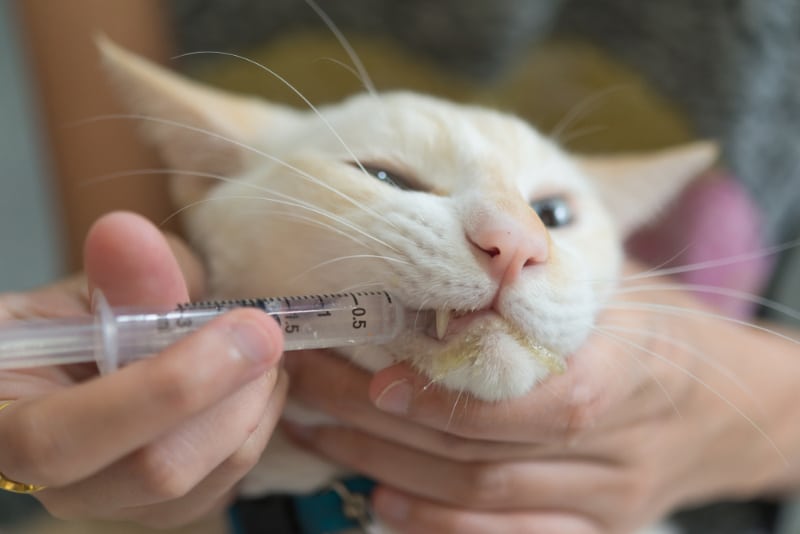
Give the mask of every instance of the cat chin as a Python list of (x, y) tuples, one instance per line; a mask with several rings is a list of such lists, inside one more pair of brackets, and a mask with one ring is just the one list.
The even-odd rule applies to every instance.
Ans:
[(400, 347), (392, 346), (392, 351), (398, 360), (406, 360), (437, 384), (454, 391), (468, 393), (481, 400), (495, 402), (526, 395), (537, 384), (552, 374), (563, 372), (565, 368), (565, 359), (524, 334), (510, 323), (497, 315), (483, 320), (461, 334), (442, 341), (436, 341), (426, 336), (410, 336), (400, 343)]

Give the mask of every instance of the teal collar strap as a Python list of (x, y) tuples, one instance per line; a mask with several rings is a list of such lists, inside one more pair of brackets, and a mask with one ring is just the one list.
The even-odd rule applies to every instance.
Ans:
[(354, 477), (337, 481), (330, 485), (328, 489), (324, 489), (310, 495), (294, 496), (292, 500), (295, 512), (295, 516), (303, 534), (345, 534), (366, 532), (366, 528), (372, 521), (369, 506), (369, 497), (375, 485), (373, 481), (363, 477)]

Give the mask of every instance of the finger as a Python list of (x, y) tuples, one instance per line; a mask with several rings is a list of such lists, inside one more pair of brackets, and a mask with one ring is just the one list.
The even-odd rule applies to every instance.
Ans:
[(94, 475), (62, 489), (48, 492), (44, 501), (52, 509), (58, 509), (60, 517), (80, 517), (99, 509), (111, 515), (121, 508), (128, 508), (175, 500), (187, 494), (221, 464), (234, 454), (258, 427), (271, 402), (277, 371), (273, 370), (246, 385), (211, 408), (187, 421), (164, 436), (141, 448)]
[[(100, 288), (111, 305), (170, 306), (189, 299), (187, 287), (180, 264), (163, 234), (151, 223), (142, 217), (131, 213), (117, 212), (102, 217), (94, 224), (87, 237), (84, 250), (84, 261), (90, 289)], [(183, 249), (181, 255), (183, 262), (189, 264), (188, 256)], [(198, 276), (196, 269), (190, 269), (191, 276)]]
[(190, 300), (195, 300), (200, 298), (206, 294), (206, 272), (202, 262), (198, 256), (189, 248), (185, 241), (174, 235), (165, 233), (165, 237), (171, 250), (177, 261), (187, 286)]
[(457, 532), (461, 534), (484, 534), (490, 532), (523, 532), (533, 534), (548, 534), (556, 532), (560, 534), (598, 534), (601, 530), (587, 518), (576, 514), (556, 511), (535, 511), (491, 513), (444, 505), (431, 500), (423, 499), (389, 487), (379, 486), (372, 495), (372, 506), (379, 520), (389, 526), (392, 532), (403, 533), (432, 532)]
[[(49, 491), (39, 496), (51, 514), (63, 519), (91, 516), (100, 519), (133, 520), (151, 527), (166, 528), (189, 522), (205, 515), (224, 501), (241, 478), (252, 469), (264, 450), (282, 410), (288, 386), (285, 372), (269, 372), (263, 379), (253, 382), (203, 415), (201, 421), (193, 421), (172, 433), (169, 437), (138, 451), (95, 476), (62, 490)], [(257, 423), (238, 419), (237, 409), (256, 407)], [(205, 445), (198, 450), (197, 443)]]
[(270, 405), (257, 429), (235, 454), (230, 457), (184, 498), (154, 506), (148, 506), (128, 509), (123, 511), (118, 518), (134, 520), (144, 525), (159, 528), (171, 528), (208, 515), (228, 504), (234, 493), (236, 484), (250, 471), (260, 458), (270, 438), (279, 419), (288, 388), (288, 379), (285, 372), (281, 371)]
[(276, 365), (280, 355), (282, 341), (278, 327), (271, 318), (256, 310), (237, 310), (217, 319), (196, 333), (182, 340), (155, 357), (137, 362), (113, 374), (30, 401), (21, 401), (0, 414), (0, 465), (3, 473), (12, 478), (55, 487), (82, 479), (146, 444), (190, 418), (216, 404), (243, 385), (257, 378)]
[(638, 489), (642, 485), (629, 483), (625, 473), (616, 466), (589, 460), (578, 459), (517, 462), (456, 462), (433, 456), (344, 427), (324, 426), (305, 429), (298, 435), (296, 427), (288, 427), (294, 438), (300, 440), (303, 445), (342, 465), (400, 489), (430, 499), (478, 510), (559, 509), (570, 508), (596, 514), (611, 506), (621, 506), (628, 487)]
[[(372, 435), (445, 458), (462, 461), (511, 459), (528, 457), (538, 448), (540, 454), (553, 453), (551, 445), (544, 448), (533, 443), (535, 438), (529, 438), (530, 443), (508, 443), (485, 439), (469, 439), (422, 425), (404, 418), (392, 415), (378, 409), (369, 399), (367, 394), (370, 378), (369, 373), (355, 367), (345, 360), (323, 351), (299, 351), (288, 355), (284, 362), (292, 375), (291, 396), (306, 406), (330, 415), (335, 419), (357, 428), (367, 429)], [(467, 401), (463, 399), (456, 399), (448, 409), (451, 421), (464, 417), (463, 409)]]
[(85, 275), (77, 274), (31, 291), (6, 293), (0, 294), (0, 321), (11, 320), (39, 319), (45, 317), (73, 316), (86, 313), (88, 309), (88, 302), (86, 298), (86, 284)]

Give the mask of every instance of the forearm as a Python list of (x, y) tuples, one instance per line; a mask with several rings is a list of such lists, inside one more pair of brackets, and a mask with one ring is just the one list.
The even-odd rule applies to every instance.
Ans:
[(163, 167), (154, 152), (141, 143), (133, 122), (124, 120), (103, 121), (93, 124), (75, 124), (120, 111), (95, 45), (94, 37), (101, 32), (150, 58), (163, 61), (169, 57), (170, 48), (167, 25), (159, 2), (152, 0), (50, 2), (46, 0), (32, 0), (19, 3), (20, 18), (24, 25), (32, 66), (42, 102), (43, 120), (46, 126), (65, 223), (69, 269), (77, 269), (80, 265), (81, 245), (91, 224), (103, 213), (117, 209), (136, 211), (160, 222), (173, 211), (169, 206), (164, 176), (141, 176), (102, 181), (92, 180), (109, 173)]

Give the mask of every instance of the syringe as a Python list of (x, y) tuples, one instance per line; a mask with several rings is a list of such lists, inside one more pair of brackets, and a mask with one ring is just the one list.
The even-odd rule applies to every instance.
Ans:
[(110, 372), (121, 366), (164, 349), (229, 310), (242, 307), (258, 308), (271, 315), (279, 324), (285, 336), (284, 350), (339, 347), (362, 344), (381, 344), (392, 340), (406, 328), (425, 329), (433, 322), (433, 311), (415, 312), (409, 311), (386, 291), (367, 291), (317, 295), (212, 301), (185, 304), (169, 311), (161, 311), (111, 308), (99, 292), (94, 295), (95, 315), (75, 318), (0, 322), (0, 369), (8, 369), (90, 362), (96, 362), (102, 372)]

